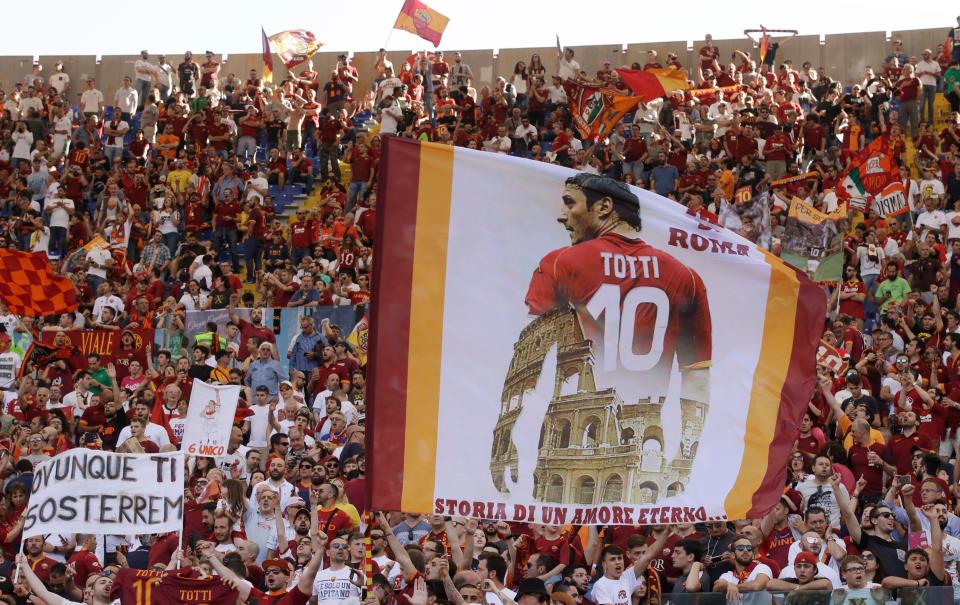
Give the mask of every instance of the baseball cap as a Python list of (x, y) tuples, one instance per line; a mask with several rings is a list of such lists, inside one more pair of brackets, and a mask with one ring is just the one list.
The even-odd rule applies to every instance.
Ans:
[(816, 555), (810, 552), (806, 551), (802, 551), (795, 556), (794, 564), (801, 563), (807, 563), (811, 565), (816, 566), (818, 561)]
[(290, 569), (289, 565), (286, 561), (278, 559), (269, 559), (264, 561), (261, 567), (265, 573), (268, 569), (275, 568), (280, 569), (283, 573), (290, 574)]

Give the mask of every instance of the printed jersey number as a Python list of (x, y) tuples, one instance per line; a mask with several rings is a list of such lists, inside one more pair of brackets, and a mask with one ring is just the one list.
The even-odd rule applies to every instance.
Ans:
[[(619, 366), (631, 371), (646, 371), (656, 366), (663, 353), (665, 336), (669, 318), (669, 299), (662, 289), (646, 286), (637, 287), (630, 290), (623, 299), (621, 311), (621, 288), (614, 284), (603, 284), (586, 305), (587, 310), (594, 319), (599, 320), (603, 314), (604, 336), (603, 352), (604, 358), (603, 367), (606, 372), (616, 371)], [(642, 354), (635, 353), (633, 349), (637, 308), (642, 304), (654, 304), (656, 308), (650, 351)]]
[(152, 605), (152, 593), (153, 585), (159, 581), (160, 577), (150, 577), (152, 578), (136, 579), (131, 582), (135, 593), (136, 605)]

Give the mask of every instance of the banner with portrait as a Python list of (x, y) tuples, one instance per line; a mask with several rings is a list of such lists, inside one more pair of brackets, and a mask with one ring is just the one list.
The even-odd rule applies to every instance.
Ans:
[(241, 387), (233, 385), (216, 386), (195, 378), (192, 385), (186, 421), (183, 425), (183, 432), (180, 449), (190, 455), (219, 457), (225, 455), (239, 399)]
[(814, 362), (827, 303), (818, 284), (737, 234), (687, 214), (684, 207), (647, 191), (558, 166), (460, 148), (391, 138), (385, 141), (380, 188), (380, 223), (375, 283), (378, 293), (370, 317), (370, 400), (389, 403), (369, 409), (370, 438), (378, 444), (367, 460), (374, 508), (536, 523), (637, 524), (694, 522), (719, 517), (757, 517), (771, 508), (783, 492), (787, 456), (815, 382)]

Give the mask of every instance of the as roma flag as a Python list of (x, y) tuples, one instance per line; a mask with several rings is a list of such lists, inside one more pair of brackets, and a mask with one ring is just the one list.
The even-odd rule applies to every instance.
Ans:
[(438, 47), (444, 30), (449, 21), (448, 17), (438, 12), (417, 0), (405, 0), (393, 28), (398, 29), (412, 33), (432, 43), (434, 47)]
[(266, 34), (264, 29), (261, 26), (262, 42), (262, 59), (264, 64), (262, 78), (263, 81), (268, 83), (272, 82), (273, 63), (272, 52), (272, 47), (270, 39)]
[(0, 250), (0, 299), (13, 314), (35, 317), (59, 314), (76, 310), (78, 306), (77, 295), (73, 283), (69, 278), (57, 275), (51, 269), (45, 254), (8, 250)]
[(662, 97), (676, 90), (687, 90), (691, 88), (691, 83), (687, 80), (686, 73), (673, 67), (642, 70), (616, 69), (625, 84), (633, 91), (634, 95), (645, 101)]
[(288, 69), (307, 61), (318, 51), (322, 44), (318, 42), (312, 32), (305, 30), (288, 30), (269, 36), (270, 45)]
[(568, 104), (576, 127), (584, 139), (595, 140), (607, 136), (626, 114), (634, 110), (643, 99), (638, 96), (631, 96), (615, 88), (568, 80), (563, 85), (568, 97)]

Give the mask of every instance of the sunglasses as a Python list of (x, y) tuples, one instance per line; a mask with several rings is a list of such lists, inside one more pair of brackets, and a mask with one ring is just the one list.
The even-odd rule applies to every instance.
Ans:
[(882, 512), (880, 513), (876, 513), (871, 517), (876, 518), (881, 517), (888, 518), (892, 518), (893, 514), (889, 512)]
[(344, 550), (348, 548), (348, 545), (343, 543), (332, 543), (330, 548), (337, 550)]
[(737, 545), (734, 549), (738, 552), (752, 552), (754, 549), (754, 547), (750, 545)]
[(876, 559), (875, 555), (871, 554), (864, 554), (866, 555), (861, 555), (861, 558), (868, 561), (876, 560)]

